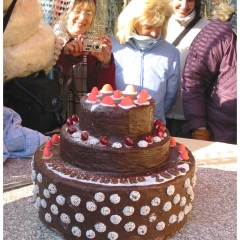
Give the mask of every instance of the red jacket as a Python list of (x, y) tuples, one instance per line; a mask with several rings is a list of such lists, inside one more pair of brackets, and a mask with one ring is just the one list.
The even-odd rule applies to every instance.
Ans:
[[(91, 56), (92, 55), (87, 56), (87, 89), (89, 93), (92, 89), (92, 88), (96, 86), (99, 90), (106, 84), (110, 84), (115, 91), (116, 87), (115, 72), (115, 67), (113, 54), (112, 53), (111, 63), (109, 67), (105, 68), (97, 66), (98, 61), (95, 57)], [(83, 60), (83, 56), (73, 57), (75, 56), (64, 54), (64, 48), (62, 48), (61, 53), (57, 62), (56, 65), (59, 65), (63, 68), (62, 77), (66, 76), (65, 75), (69, 70), (69, 69)]]
[(237, 73), (236, 69), (237, 65), (237, 56), (236, 43), (237, 37), (229, 26), (229, 22), (222, 22), (218, 20), (214, 20), (201, 30), (194, 40), (190, 48), (189, 54), (187, 58), (183, 72), (182, 98), (185, 117), (189, 121), (182, 127), (185, 132), (202, 127), (207, 127), (210, 131), (210, 140), (220, 142), (233, 143), (237, 143)]

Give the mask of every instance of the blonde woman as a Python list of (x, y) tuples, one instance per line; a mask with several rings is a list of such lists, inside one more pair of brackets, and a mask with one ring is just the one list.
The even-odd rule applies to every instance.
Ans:
[(168, 20), (172, 14), (172, 7), (168, 0), (131, 0), (119, 16), (116, 27), (116, 38), (112, 40), (116, 71), (116, 88), (123, 91), (128, 84), (133, 84), (138, 92), (145, 88), (148, 92), (155, 100), (155, 119), (161, 119), (165, 124), (165, 114), (170, 108), (174, 100), (178, 86), (179, 72), (179, 52), (174, 46), (164, 40), (166, 33)]
[(184, 112), (187, 122), (183, 127), (184, 132), (192, 132), (192, 137), (197, 139), (214, 141), (237, 144), (237, 52), (236, 45), (237, 39), (236, 18), (236, 0), (232, 5), (224, 4), (220, 4), (214, 12), (214, 18), (197, 36), (191, 45), (182, 76), (183, 80), (182, 92)]

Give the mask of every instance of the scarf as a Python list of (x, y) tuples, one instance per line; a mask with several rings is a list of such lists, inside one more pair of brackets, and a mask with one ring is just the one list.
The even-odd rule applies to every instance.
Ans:
[(196, 11), (194, 10), (193, 9), (192, 13), (190, 13), (187, 17), (183, 18), (181, 18), (177, 16), (174, 14), (173, 13), (172, 18), (181, 24), (181, 25), (186, 26), (193, 20), (196, 14)]
[(140, 50), (144, 50), (145, 49), (149, 46), (156, 43), (161, 37), (161, 33), (159, 34), (157, 38), (155, 38), (147, 36), (141, 36), (137, 34), (134, 32), (132, 32), (130, 36), (130, 38), (132, 38), (136, 45)]

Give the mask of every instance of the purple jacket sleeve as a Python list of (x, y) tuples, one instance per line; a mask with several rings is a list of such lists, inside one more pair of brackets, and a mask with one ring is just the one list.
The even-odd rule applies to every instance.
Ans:
[[(224, 66), (228, 65), (228, 60), (224, 57), (228, 55), (226, 52), (229, 46), (229, 36), (228, 32), (229, 27), (225, 27), (228, 23), (213, 21), (211, 23), (201, 30), (201, 32), (197, 35), (192, 44), (183, 70), (182, 79), (182, 98), (185, 117), (188, 121), (183, 127), (183, 131), (186, 132), (201, 127), (207, 127), (207, 114), (209, 111), (218, 113), (222, 110), (216, 110), (216, 107), (221, 105), (221, 94), (217, 91), (226, 77), (226, 70)], [(217, 115), (213, 118), (217, 119)]]

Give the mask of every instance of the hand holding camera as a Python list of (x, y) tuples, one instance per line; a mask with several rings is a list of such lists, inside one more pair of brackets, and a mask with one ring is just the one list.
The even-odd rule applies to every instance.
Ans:
[(98, 62), (101, 62), (100, 66), (104, 67), (108, 67), (109, 66), (111, 61), (112, 45), (111, 41), (109, 37), (104, 35), (100, 38), (90, 39), (89, 37), (88, 39), (86, 35), (79, 35), (76, 39), (67, 43), (64, 48), (64, 53), (67, 54), (72, 55), (76, 57), (82, 55), (91, 55), (97, 58)]

